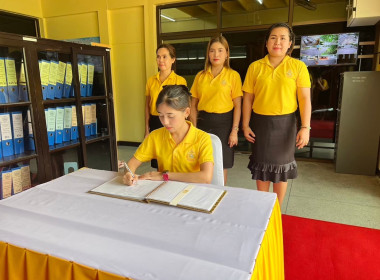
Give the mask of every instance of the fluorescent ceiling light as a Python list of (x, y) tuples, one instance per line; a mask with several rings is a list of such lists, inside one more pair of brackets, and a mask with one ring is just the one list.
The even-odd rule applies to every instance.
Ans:
[(161, 13), (161, 17), (162, 17), (169, 20), (173, 22), (175, 22), (175, 20), (174, 19), (169, 17), (162, 14)]
[(259, 4), (263, 5), (261, 4), (263, 4), (263, 0), (258, 0), (256, 1), (260, 3)]

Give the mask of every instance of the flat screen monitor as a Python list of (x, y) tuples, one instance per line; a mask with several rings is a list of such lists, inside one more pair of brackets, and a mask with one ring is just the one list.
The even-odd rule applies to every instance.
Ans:
[(306, 36), (301, 36), (300, 59), (308, 66), (318, 66), (339, 65), (356, 64), (358, 55), (359, 33), (340, 33), (338, 34), (330, 34)]

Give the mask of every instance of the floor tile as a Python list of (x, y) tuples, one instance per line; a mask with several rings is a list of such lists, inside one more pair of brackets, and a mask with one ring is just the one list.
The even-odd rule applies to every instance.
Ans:
[(297, 195), (291, 195), (288, 204), (287, 209), (285, 214), (308, 218), (344, 224), (353, 225), (371, 228), (380, 229), (380, 207), (376, 207), (370, 206), (339, 202), (332, 200), (327, 200), (316, 198), (295, 196)]

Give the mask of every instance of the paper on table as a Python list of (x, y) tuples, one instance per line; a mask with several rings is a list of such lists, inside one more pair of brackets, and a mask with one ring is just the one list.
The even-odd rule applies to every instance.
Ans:
[(144, 200), (147, 195), (159, 186), (163, 182), (159, 181), (141, 180), (137, 182), (137, 184), (130, 186), (126, 186), (123, 182), (123, 176), (118, 176), (113, 179), (91, 190), (90, 192), (100, 194), (112, 196), (129, 199), (140, 200)]

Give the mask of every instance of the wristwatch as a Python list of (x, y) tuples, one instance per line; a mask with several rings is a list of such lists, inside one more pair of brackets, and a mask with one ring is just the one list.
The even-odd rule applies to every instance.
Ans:
[(169, 179), (168, 170), (164, 171), (163, 172), (162, 177), (163, 175), (163, 179), (165, 182), (169, 181)]

